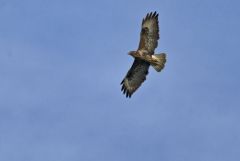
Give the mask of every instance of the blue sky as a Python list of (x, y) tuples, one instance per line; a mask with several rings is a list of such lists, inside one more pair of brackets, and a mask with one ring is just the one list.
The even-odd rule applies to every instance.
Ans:
[[(240, 161), (240, 103), (239, 42), (240, 14), (238, 1), (209, 0), (164, 0), (154, 1), (132, 0), (113, 1), (107, 0), (98, 1), (48, 0), (0, 0), (0, 7), (0, 116), (0, 161), (147, 161), (230, 161)], [(160, 30), (160, 41), (156, 52), (166, 52), (168, 57), (166, 67), (161, 73), (157, 73), (151, 68), (146, 81), (131, 99), (126, 99), (120, 90), (120, 83), (133, 62), (132, 58), (127, 55), (128, 51), (136, 49), (138, 45), (141, 20), (150, 10), (159, 12)]]

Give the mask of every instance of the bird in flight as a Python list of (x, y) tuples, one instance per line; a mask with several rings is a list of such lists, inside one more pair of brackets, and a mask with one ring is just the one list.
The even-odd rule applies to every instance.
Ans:
[(159, 35), (158, 15), (156, 11), (154, 13), (152, 12), (147, 14), (146, 16), (142, 21), (141, 31), (140, 36), (140, 42), (137, 51), (130, 51), (128, 54), (132, 56), (134, 59), (134, 61), (131, 67), (124, 78), (121, 83), (122, 87), (121, 89), (126, 96), (130, 98), (132, 95), (141, 85), (146, 79), (150, 65), (158, 72), (159, 72), (164, 68), (166, 61), (166, 53), (154, 54), (155, 47), (156, 49), (158, 45)]

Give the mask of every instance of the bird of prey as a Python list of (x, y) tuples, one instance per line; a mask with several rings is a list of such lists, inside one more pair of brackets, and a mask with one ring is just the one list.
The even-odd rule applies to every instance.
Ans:
[(146, 79), (146, 74), (147, 76), (150, 64), (157, 72), (159, 72), (164, 68), (166, 60), (166, 53), (154, 54), (155, 47), (156, 49), (158, 45), (159, 36), (158, 15), (156, 11), (154, 13), (152, 12), (148, 13), (144, 19), (143, 18), (142, 23), (140, 37), (140, 42), (137, 51), (130, 51), (128, 54), (132, 56), (134, 59), (134, 61), (131, 67), (124, 78), (121, 83), (122, 87), (121, 89), (126, 96), (130, 98), (132, 95), (141, 85)]

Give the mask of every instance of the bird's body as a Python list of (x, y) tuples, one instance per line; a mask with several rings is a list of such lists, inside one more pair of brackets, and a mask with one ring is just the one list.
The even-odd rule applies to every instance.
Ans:
[(143, 20), (142, 23), (141, 36), (139, 46), (137, 51), (131, 51), (130, 50), (129, 55), (133, 56), (135, 60), (134, 60), (133, 64), (129, 70), (127, 74), (121, 83), (122, 85), (122, 90), (125, 95), (126, 93), (126, 97), (131, 97), (131, 96), (140, 86), (146, 79), (146, 75), (148, 74), (148, 70), (150, 65), (157, 71), (160, 72), (164, 67), (166, 60), (166, 54), (163, 53), (159, 54), (154, 54), (154, 51), (158, 44), (159, 34), (158, 18), (158, 14), (156, 12), (152, 13), (151, 11)]
[(158, 60), (155, 54), (151, 55), (150, 53), (149, 55), (147, 51), (140, 50), (135, 52), (129, 53), (129, 55), (130, 55), (134, 57), (134, 58), (138, 58), (147, 62), (152, 62), (153, 64), (158, 62)]

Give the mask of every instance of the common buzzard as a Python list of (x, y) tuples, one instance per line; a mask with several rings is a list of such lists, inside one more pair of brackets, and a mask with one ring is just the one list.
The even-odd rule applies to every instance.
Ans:
[(154, 54), (155, 47), (156, 49), (158, 45), (159, 34), (158, 17), (158, 16), (157, 12), (152, 12), (147, 14), (145, 18), (142, 21), (142, 25), (141, 30), (139, 47), (138, 47), (137, 51), (130, 51), (128, 54), (132, 56), (134, 59), (134, 61), (131, 67), (124, 78), (121, 83), (122, 87), (121, 89), (126, 96), (130, 98), (132, 95), (141, 85), (146, 79), (146, 75), (148, 74), (148, 70), (150, 65), (158, 72), (160, 72), (164, 67), (166, 60), (166, 54), (164, 53), (158, 54)]

